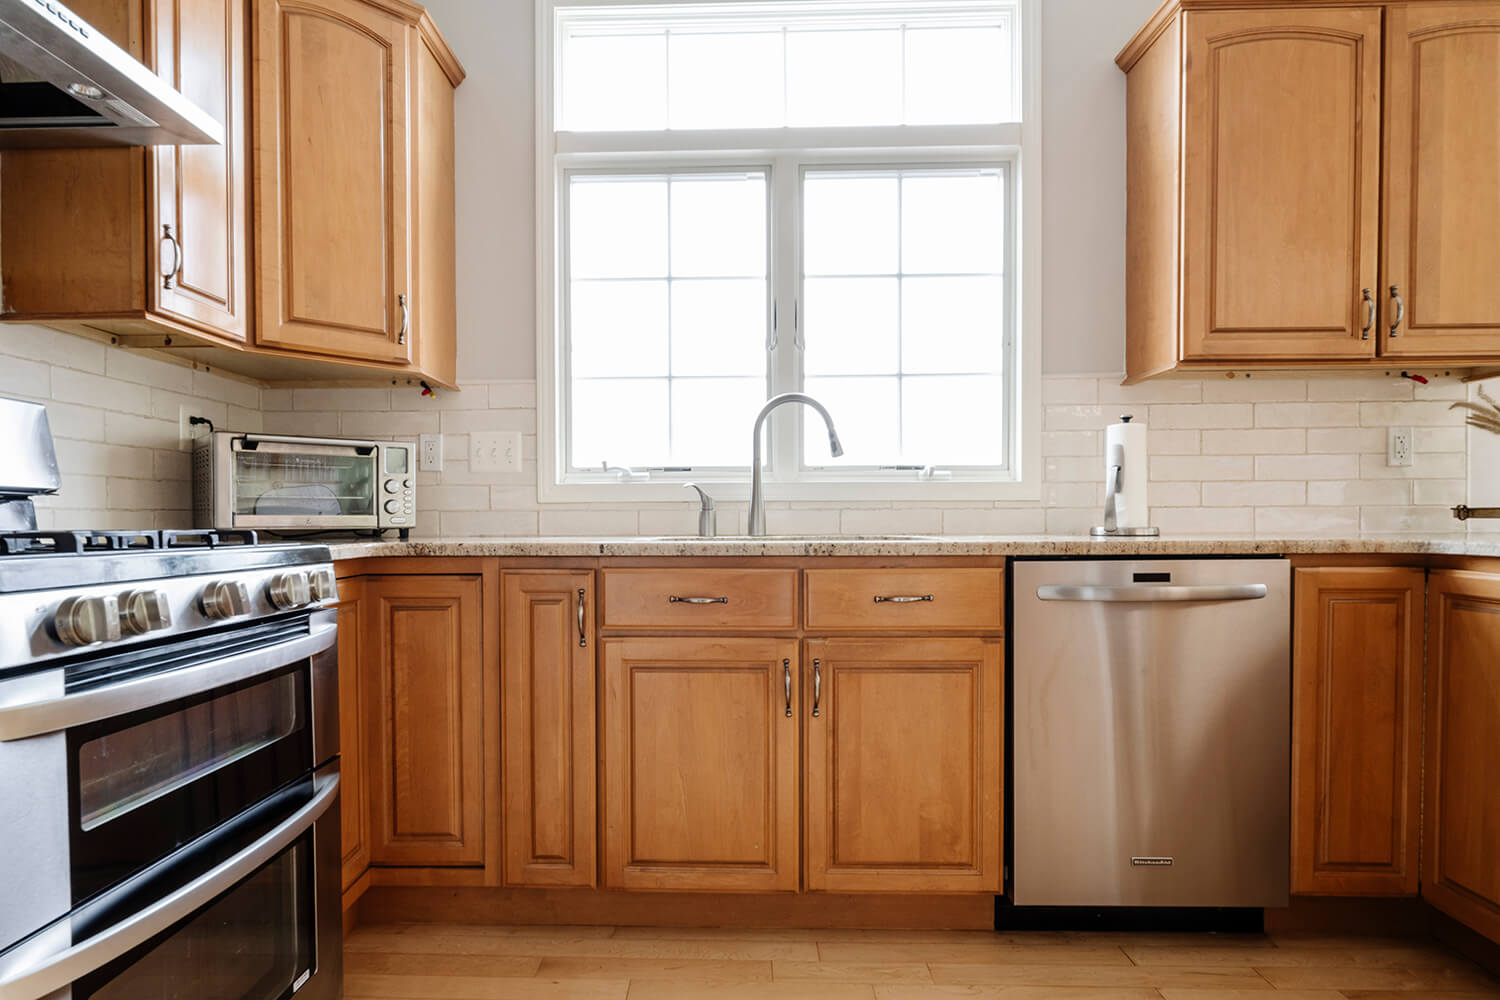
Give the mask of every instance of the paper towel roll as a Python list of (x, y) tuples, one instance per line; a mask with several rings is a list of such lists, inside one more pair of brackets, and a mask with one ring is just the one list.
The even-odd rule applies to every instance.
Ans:
[(1121, 465), (1121, 487), (1117, 499), (1117, 528), (1140, 528), (1149, 525), (1147, 498), (1147, 426), (1132, 422), (1131, 416), (1123, 416), (1120, 423), (1111, 425), (1106, 429), (1105, 448), (1105, 480), (1107, 492), (1112, 478), (1111, 467), (1118, 461)]

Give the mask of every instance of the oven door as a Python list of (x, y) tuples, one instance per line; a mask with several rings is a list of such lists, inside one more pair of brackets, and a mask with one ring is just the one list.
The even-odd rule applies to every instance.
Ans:
[(316, 440), (305, 441), (261, 435), (245, 435), (231, 439), (229, 457), (231, 474), (225, 478), (233, 492), (230, 511), (235, 528), (353, 529), (378, 527), (378, 446), (373, 443), (345, 443)]
[(282, 1000), (295, 994), (317, 1000), (337, 998), (341, 982), (340, 845), (337, 760), (332, 762), (148, 871), (135, 876), (0, 955), (0, 1000)]

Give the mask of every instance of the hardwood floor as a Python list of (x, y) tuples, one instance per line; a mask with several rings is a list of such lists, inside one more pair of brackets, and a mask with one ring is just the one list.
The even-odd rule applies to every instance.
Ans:
[(1500, 997), (1500, 982), (1452, 951), (1426, 941), (1317, 935), (1220, 935), (942, 931), (779, 930), (514, 926), (411, 924), (360, 926), (346, 941), (345, 1000), (894, 1000), (1258, 1000), (1474, 1000)]

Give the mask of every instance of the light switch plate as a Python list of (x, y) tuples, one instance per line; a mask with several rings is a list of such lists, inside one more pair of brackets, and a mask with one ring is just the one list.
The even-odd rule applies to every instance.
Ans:
[(521, 471), (522, 461), (522, 434), (517, 431), (497, 431), (493, 432), (470, 432), (470, 472), (488, 471), (492, 472), (513, 473)]
[(419, 439), (419, 471), (441, 472), (443, 467), (443, 440), (441, 434), (420, 434)]

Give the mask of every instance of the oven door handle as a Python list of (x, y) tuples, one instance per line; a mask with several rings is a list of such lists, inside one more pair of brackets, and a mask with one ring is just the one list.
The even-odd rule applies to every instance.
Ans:
[(336, 623), (315, 625), (308, 635), (171, 671), (57, 697), (0, 705), (0, 742), (18, 740), (67, 729), (181, 699), (269, 673), (334, 647), (337, 639)]
[[(192, 914), (244, 880), (306, 833), (333, 803), (338, 793), (339, 775), (336, 771), (314, 775), (314, 795), (307, 803), (249, 847), (189, 883), (111, 926), (108, 930), (51, 955), (31, 956), (23, 944), (19, 950), (20, 968), (0, 969), (0, 1000), (32, 1000), (37, 997), (45, 997), (122, 956)], [(45, 932), (37, 937), (46, 940)]]

